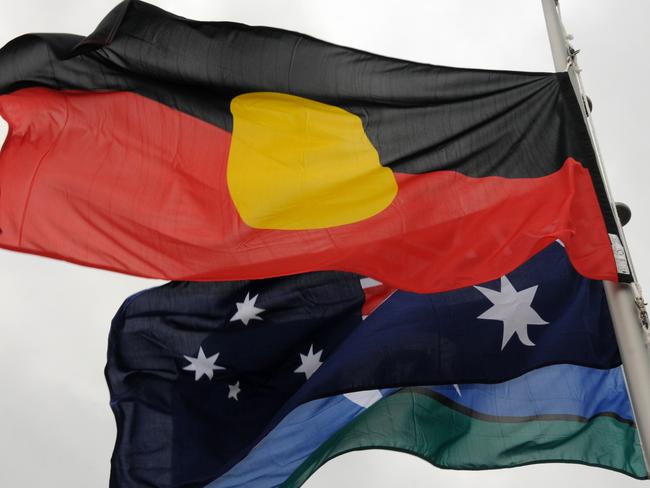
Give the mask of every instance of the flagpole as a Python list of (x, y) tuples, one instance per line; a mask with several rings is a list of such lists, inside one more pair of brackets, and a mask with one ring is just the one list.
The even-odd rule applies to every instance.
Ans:
[(581, 79), (575, 51), (569, 43), (570, 38), (566, 32), (560, 16), (558, 0), (541, 0), (556, 72), (567, 71), (581, 106), (584, 120), (588, 130), (599, 168), (622, 243), (623, 258), (627, 258), (633, 280), (632, 284), (618, 283), (604, 281), (604, 287), (621, 356), (628, 390), (633, 410), (647, 470), (650, 466), (650, 351), (649, 346), (650, 328), (644, 302), (638, 284), (621, 224), (614, 203), (604, 169), (597, 141)]

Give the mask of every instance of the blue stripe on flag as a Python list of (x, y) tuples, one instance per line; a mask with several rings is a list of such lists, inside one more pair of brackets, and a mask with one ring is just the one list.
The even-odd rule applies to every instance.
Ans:
[[(436, 386), (431, 388), (457, 402), (479, 412), (496, 416), (527, 416), (558, 414), (591, 417), (600, 413), (609, 412), (627, 420), (633, 419), (621, 368), (605, 370), (562, 364), (539, 369), (512, 380), (498, 384), (469, 384)], [(207, 488), (266, 488), (279, 486), (315, 450), (332, 435), (366, 409), (343, 395), (331, 397), (311, 401), (298, 407), (283, 419), (246, 457), (221, 477), (208, 484)], [(383, 396), (390, 395), (395, 389), (381, 391)]]

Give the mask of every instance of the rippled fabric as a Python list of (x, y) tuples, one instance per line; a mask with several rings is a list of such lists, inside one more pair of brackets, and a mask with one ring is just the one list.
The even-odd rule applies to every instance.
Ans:
[[(378, 282), (349, 273), (320, 272), (256, 281), (220, 282), (176, 282), (141, 292), (125, 302), (112, 323), (106, 372), (119, 433), (112, 464), (112, 486), (195, 487), (213, 481), (244, 460), (254, 447), (299, 407), (321, 398), (368, 390), (376, 392), (356, 401), (363, 407), (379, 399), (379, 390), (415, 385), (478, 383), (498, 383), (551, 364), (568, 363), (607, 370), (621, 364), (601, 281), (586, 280), (573, 270), (560, 243), (552, 245), (503, 279), (447, 293), (422, 294), (393, 290)], [(560, 383), (561, 369), (546, 379), (526, 379), (501, 387), (461, 386), (463, 405), (496, 415), (537, 415), (539, 411), (514, 407), (532, 398), (543, 398), (549, 380), (557, 383), (547, 403), (532, 401), (541, 411), (589, 415), (585, 405), (591, 404), (591, 413), (607, 410), (630, 419), (623, 397), (619, 405), (606, 392), (620, 392), (623, 384), (619, 377), (587, 373), (582, 385), (577, 368), (566, 370), (567, 378)], [(480, 318), (495, 306), (488, 297), (503, 293), (531, 310), (544, 320), (518, 322), (519, 332), (508, 336), (503, 320)], [(496, 401), (500, 394), (511, 400), (515, 413)], [(454, 387), (439, 387), (436, 393), (456, 395)], [(576, 387), (587, 389), (584, 398), (575, 392)], [(592, 403), (592, 390), (604, 403)], [(297, 451), (291, 459), (302, 459)]]
[(575, 94), (566, 74), (509, 72), (440, 67), (387, 58), (323, 42), (299, 33), (232, 23), (189, 21), (137, 0), (121, 3), (90, 36), (31, 34), (15, 39), (0, 50), (0, 113), (8, 122), (11, 130), (0, 156), (0, 246), (131, 274), (169, 279), (218, 280), (256, 279), (319, 270), (343, 270), (371, 276), (401, 289), (422, 292), (446, 291), (494, 279), (509, 272), (555, 240), (561, 238), (577, 271), (593, 279), (630, 279), (617, 273), (608, 235), (617, 232)]
[(535, 463), (562, 462), (578, 463), (615, 470), (640, 479), (647, 479), (647, 473), (636, 428), (632, 423), (606, 412), (587, 418), (571, 415), (552, 414), (529, 417), (500, 417), (463, 407), (454, 400), (425, 388), (409, 388), (383, 399), (358, 416), (324, 443), (280, 486), (284, 488), (299, 487), (320, 466), (332, 458), (350, 451), (375, 448), (393, 450), (413, 454), (441, 468), (474, 470), (512, 467)]
[[(447, 385), (429, 388), (443, 395), (438, 398), (466, 411), (479, 413), (496, 421), (562, 420), (581, 423), (598, 416), (609, 416), (619, 422), (621, 430), (631, 430), (625, 424), (632, 426), (633, 418), (621, 368), (602, 370), (569, 365), (556, 365), (539, 369), (507, 382), (492, 385), (480, 384)], [(281, 485), (323, 444), (340, 430), (344, 430), (358, 416), (364, 419), (366, 409), (371, 405), (362, 406), (343, 395), (310, 401), (297, 408), (288, 415), (240, 462), (225, 474), (206, 486), (210, 488), (267, 488)], [(635, 434), (630, 446), (617, 444), (616, 449), (632, 455), (635, 460), (627, 465), (637, 471), (632, 475), (639, 476), (643, 473), (639, 460), (639, 444)], [(588, 445), (583, 453), (577, 453), (575, 461), (584, 460), (596, 450)], [(383, 390), (374, 402), (393, 394), (396, 390)], [(492, 468), (497, 466), (485, 464), (484, 468)], [(392, 418), (385, 418), (386, 422), (390, 423)], [(406, 415), (405, 411), (395, 415)]]

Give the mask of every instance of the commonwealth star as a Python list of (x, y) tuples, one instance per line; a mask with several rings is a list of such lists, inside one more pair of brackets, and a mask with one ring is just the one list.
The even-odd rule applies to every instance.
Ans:
[(522, 344), (529, 346), (534, 346), (528, 335), (528, 325), (543, 325), (547, 324), (532, 307), (532, 302), (538, 287), (537, 285), (518, 292), (505, 275), (501, 279), (501, 290), (497, 291), (478, 286), (474, 287), (492, 302), (493, 306), (476, 318), (481, 319), (503, 321), (503, 336), (501, 350), (503, 350), (510, 339), (516, 334)]

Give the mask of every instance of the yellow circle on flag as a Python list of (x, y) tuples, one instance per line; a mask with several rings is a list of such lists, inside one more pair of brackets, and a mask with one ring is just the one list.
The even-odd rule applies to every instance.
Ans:
[(361, 119), (356, 115), (337, 107), (292, 95), (270, 92), (258, 92), (239, 95), (232, 100), (233, 130), (227, 170), (227, 182), (231, 197), (242, 220), (252, 228), (294, 230), (324, 228), (358, 222), (379, 213), (391, 203), (397, 193), (398, 187), (391, 170), (382, 166), (377, 152), (366, 135)]

